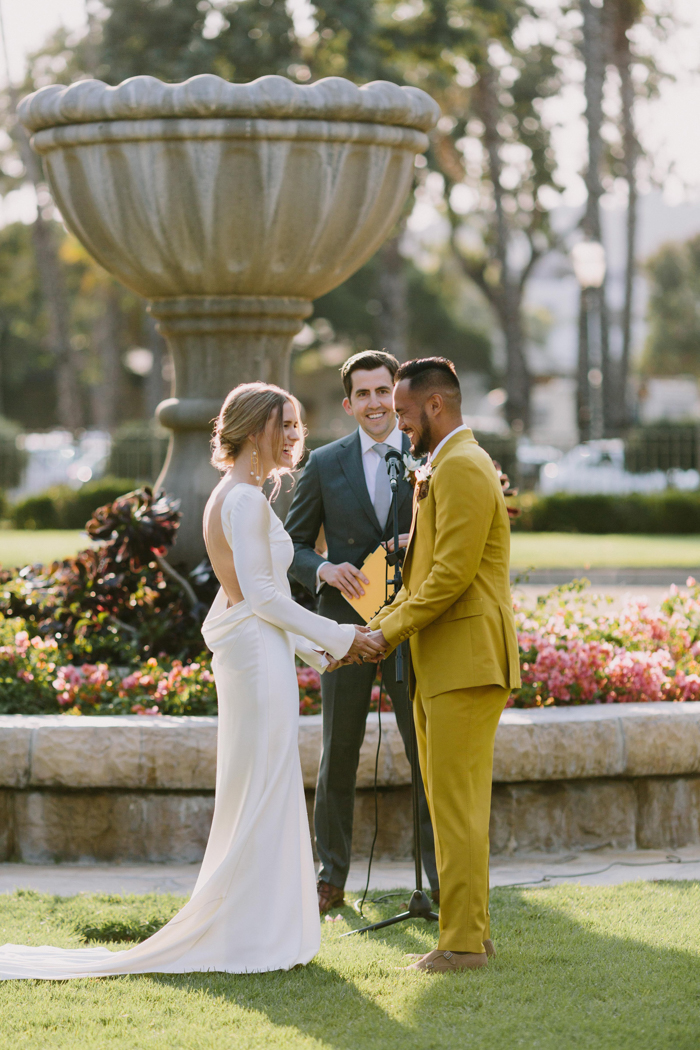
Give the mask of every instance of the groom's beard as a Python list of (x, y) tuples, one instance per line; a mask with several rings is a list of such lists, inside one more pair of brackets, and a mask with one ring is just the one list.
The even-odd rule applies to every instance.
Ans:
[(424, 409), (422, 409), (420, 420), (420, 431), (414, 431), (411, 453), (417, 457), (421, 457), (428, 454), (432, 443), (431, 438), (431, 428), (430, 421)]

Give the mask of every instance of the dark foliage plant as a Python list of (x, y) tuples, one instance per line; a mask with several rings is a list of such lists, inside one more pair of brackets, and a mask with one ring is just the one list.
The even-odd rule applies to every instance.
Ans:
[(85, 528), (97, 545), (49, 566), (30, 566), (0, 573), (0, 612), (7, 618), (21, 617), (30, 633), (57, 639), (74, 650), (76, 658), (127, 666), (147, 656), (163, 654), (183, 660), (195, 658), (203, 648), (200, 626), (203, 608), (213, 599), (213, 576), (201, 566), (192, 582), (179, 575), (163, 558), (174, 542), (180, 516), (177, 502), (162, 494), (156, 495), (147, 487), (126, 494), (97, 510)]

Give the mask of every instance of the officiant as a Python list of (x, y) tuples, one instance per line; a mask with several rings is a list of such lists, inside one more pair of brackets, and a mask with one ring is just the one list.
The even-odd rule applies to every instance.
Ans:
[[(365, 579), (358, 567), (381, 541), (389, 541), (392, 533), (391, 491), (384, 457), (390, 448), (407, 453), (411, 442), (399, 431), (392, 401), (393, 384), (399, 361), (386, 352), (363, 351), (346, 360), (341, 370), (345, 412), (356, 420), (359, 427), (351, 434), (312, 452), (298, 484), (285, 524), (296, 551), (289, 573), (319, 599), (318, 612), (341, 623), (364, 623), (346, 599), (361, 596)], [(356, 777), (376, 668), (370, 664), (349, 665), (322, 676), (323, 747), (315, 795), (314, 828), (319, 860), (318, 895), (320, 914), (342, 905), (351, 856)], [(382, 663), (383, 678), (408, 755), (409, 749), (409, 704), (407, 674), (403, 683), (396, 682), (393, 656)], [(422, 781), (419, 785), (423, 865), (437, 904), (439, 891), (432, 827)], [(412, 487), (402, 479), (399, 484), (400, 547), (407, 544), (412, 512)], [(323, 526), (328, 558), (317, 552), (317, 540)]]

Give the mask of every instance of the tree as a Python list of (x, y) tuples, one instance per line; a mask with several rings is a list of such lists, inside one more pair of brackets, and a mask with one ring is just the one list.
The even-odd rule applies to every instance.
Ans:
[[(581, 227), (589, 238), (602, 241), (600, 199), (618, 177), (624, 180), (627, 190), (626, 254), (624, 278), (624, 298), (620, 321), (620, 353), (616, 358), (610, 352), (610, 320), (605, 286), (582, 294), (579, 376), (579, 419), (583, 438), (588, 436), (590, 420), (587, 331), (585, 320), (585, 298), (597, 300), (600, 316), (603, 384), (602, 403), (604, 433), (609, 436), (622, 434), (631, 422), (628, 385), (632, 342), (632, 323), (637, 229), (639, 161), (644, 155), (636, 130), (636, 105), (639, 98), (653, 96), (662, 76), (651, 55), (642, 53), (634, 40), (634, 29), (642, 23), (657, 37), (663, 37), (671, 26), (667, 15), (653, 15), (643, 0), (579, 0), (582, 24), (577, 47), (585, 67), (584, 86), (588, 140), (588, 153), (585, 177), (588, 198)], [(614, 116), (605, 116), (602, 97), (614, 71), (618, 74), (618, 113)]]
[(636, 258), (638, 204), (637, 170), (641, 149), (637, 135), (635, 116), (636, 91), (633, 75), (635, 61), (629, 33), (644, 14), (645, 6), (643, 0), (607, 0), (604, 8), (609, 58), (620, 77), (620, 146), (616, 174), (624, 178), (627, 185), (626, 249), (623, 308), (621, 322), (622, 343), (619, 363), (609, 369), (607, 383), (608, 395), (605, 402), (606, 433), (622, 433), (630, 423), (629, 412), (628, 381), (631, 350), (633, 299)]
[(649, 328), (643, 363), (644, 373), (652, 375), (675, 375), (682, 373), (700, 376), (700, 234), (683, 243), (668, 243), (646, 262), (646, 270), (650, 285), (648, 320)]
[[(442, 282), (423, 273), (402, 259), (408, 289), (406, 317), (406, 357), (442, 355), (453, 359), (459, 371), (491, 374), (491, 344), (488, 334), (459, 317), (455, 304), (447, 302)], [(383, 319), (383, 307), (379, 295), (385, 276), (384, 258), (379, 253), (341, 286), (315, 301), (315, 315), (331, 324), (332, 338), (342, 339), (352, 353), (364, 349), (384, 349), (394, 352), (385, 339), (386, 325)]]
[[(34, 188), (36, 195), (37, 215), (32, 227), (32, 238), (47, 324), (46, 340), (56, 363), (57, 413), (59, 422), (71, 431), (77, 430), (83, 421), (76, 362), (70, 338), (64, 274), (58, 257), (56, 241), (51, 226), (53, 207), (49, 199), (41, 159), (31, 148), (27, 132), (16, 118), (16, 109), (20, 96), (25, 94), (11, 84), (6, 94), (5, 128), (16, 148), (19, 160), (24, 169), (24, 177)], [(9, 67), (3, 23), (0, 16), (0, 32), (6, 68), (9, 78)], [(9, 180), (5, 177), (2, 182), (13, 184), (18, 178), (10, 176)]]
[(437, 99), (444, 114), (427, 161), (444, 179), (445, 210), (451, 224), (453, 252), (465, 276), (479, 287), (493, 309), (503, 333), (506, 350), (507, 418), (519, 428), (529, 426), (530, 378), (525, 349), (523, 302), (527, 282), (538, 260), (556, 243), (547, 213), (546, 189), (556, 190), (550, 134), (541, 116), (541, 100), (557, 92), (562, 80), (554, 49), (536, 41), (519, 47), (517, 34), (527, 21), (531, 30), (538, 22), (534, 9), (519, 0), (424, 0), (420, 3), (372, 3), (368, 0), (325, 0), (316, 7), (317, 30), (309, 63), (315, 74), (338, 73), (358, 79), (378, 76), (424, 88)]
[(265, 74), (289, 74), (288, 66), (299, 54), (293, 31), (293, 23), (283, 0), (247, 0), (220, 4), (210, 0), (104, 0), (107, 18), (92, 21), (90, 33), (77, 50), (78, 61), (92, 69), (98, 78), (114, 85), (132, 76), (147, 74), (166, 81), (179, 82), (201, 73), (212, 73), (231, 81), (247, 82)]

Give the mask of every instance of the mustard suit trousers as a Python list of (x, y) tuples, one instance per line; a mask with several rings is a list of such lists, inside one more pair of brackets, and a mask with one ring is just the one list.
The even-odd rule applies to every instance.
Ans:
[(435, 850), (440, 889), (440, 927), (439, 950), (484, 953), (484, 939), (489, 938), (489, 831), (494, 743), (497, 726), (510, 690), (495, 684), (461, 689), (424, 698), (417, 688), (414, 695), (414, 713), (420, 765), (435, 835)]

